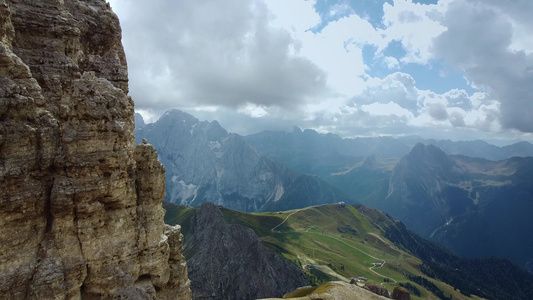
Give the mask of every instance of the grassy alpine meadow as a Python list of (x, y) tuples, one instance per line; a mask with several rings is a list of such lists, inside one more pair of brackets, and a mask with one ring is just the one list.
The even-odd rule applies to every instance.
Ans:
[[(364, 277), (367, 281), (362, 281), (357, 284), (373, 283), (384, 286), (391, 292), (395, 286), (409, 283), (412, 299), (440, 299), (424, 286), (410, 280), (408, 276), (421, 276), (434, 284), (447, 297), (455, 299), (480, 299), (466, 297), (452, 287), (440, 281), (427, 277), (420, 271), (421, 261), (417, 258), (402, 250), (383, 236), (386, 227), (395, 225), (395, 221), (382, 212), (363, 206), (350, 206), (343, 203), (337, 203), (287, 211), (260, 213), (245, 213), (220, 207), (226, 221), (231, 224), (238, 224), (253, 229), (267, 248), (292, 261), (303, 269), (316, 287), (331, 281), (349, 281), (354, 278)], [(190, 220), (197, 208), (164, 203), (164, 207), (167, 211), (164, 221), (170, 224), (181, 224), (185, 242)], [(315, 287), (295, 291), (293, 298), (301, 297), (316, 291)]]

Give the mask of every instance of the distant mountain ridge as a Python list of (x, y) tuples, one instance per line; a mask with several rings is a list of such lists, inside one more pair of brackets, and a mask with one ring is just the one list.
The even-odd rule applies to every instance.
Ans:
[(378, 137), (344, 138), (332, 133), (320, 134), (313, 130), (307, 129), (303, 131), (296, 126), (292, 132), (274, 131), (266, 131), (246, 136), (246, 140), (257, 148), (260, 152), (303, 172), (316, 173), (332, 167), (341, 167), (348, 162), (353, 162), (372, 155), (391, 158), (400, 158), (407, 154), (417, 143), (432, 144), (440, 148), (448, 155), (462, 155), (483, 158), (490, 160), (500, 160), (512, 157), (524, 157), (533, 156), (533, 144), (526, 142), (521, 142), (501, 147), (496, 146), (480, 140), (472, 141), (458, 141), (426, 139), (415, 136), (400, 137), (396, 138), (390, 137)]
[[(263, 244), (280, 255), (291, 260), (301, 266), (314, 283), (323, 287), (325, 282), (341, 280), (348, 282), (352, 278), (365, 277), (368, 281), (381, 286), (390, 292), (398, 286), (408, 287), (412, 299), (480, 299), (468, 296), (475, 295), (488, 299), (529, 299), (533, 291), (533, 275), (518, 267), (507, 260), (495, 258), (471, 259), (460, 258), (437, 244), (421, 238), (407, 229), (403, 223), (394, 220), (388, 215), (375, 209), (362, 205), (327, 204), (279, 213), (258, 213), (250, 214), (219, 207), (227, 223), (249, 227), (259, 236)], [(182, 224), (185, 235), (185, 245), (192, 243), (196, 248), (204, 247), (209, 251), (223, 246), (216, 242), (198, 243), (194, 237), (195, 229), (199, 227), (194, 220), (204, 206), (191, 208), (164, 203), (166, 210), (165, 221), (171, 224)], [(321, 288), (313, 287), (300, 290), (284, 298), (309, 299), (320, 299), (314, 293), (320, 294)], [(209, 272), (216, 272), (227, 267), (216, 263), (202, 266)], [(205, 229), (203, 235), (217, 235), (216, 229)], [(353, 294), (340, 299), (361, 299)], [(255, 285), (244, 282), (244, 286)], [(280, 274), (281, 278), (287, 274)], [(328, 296), (323, 299), (332, 299)]]
[[(529, 216), (533, 208), (533, 157), (515, 157), (497, 161), (458, 155), (449, 155), (435, 145), (415, 144), (402, 158), (385, 158), (379, 155), (355, 157), (372, 149), (391, 154), (402, 152), (407, 146), (392, 138), (376, 138), (360, 148), (346, 148), (343, 143), (348, 142), (334, 135), (322, 135), (310, 130), (288, 134), (274, 133), (259, 146), (284, 155), (291, 164), (316, 176), (303, 174), (260, 153), (241, 136), (229, 133), (216, 122), (202, 122), (190, 115), (179, 111), (168, 111), (157, 123), (141, 125), (136, 131), (136, 140), (147, 138), (158, 150), (160, 159), (166, 169), (167, 189), (167, 202), (196, 206), (206, 201), (241, 211), (282, 211), (327, 203), (345, 202), (350, 204), (360, 203), (377, 208), (404, 222), (410, 230), (445, 245), (460, 255), (469, 257), (494, 256), (505, 257), (533, 272), (533, 241), (524, 238), (533, 235), (533, 219)], [(527, 150), (529, 143), (515, 145)]]
[(166, 200), (170, 202), (195, 206), (207, 201), (242, 211), (272, 211), (289, 209), (330, 202), (344, 201), (348, 198), (315, 176), (303, 174), (260, 154), (254, 147), (250, 145), (239, 135), (227, 132), (217, 121), (200, 121), (191, 115), (178, 110), (167, 111), (156, 123), (144, 124), (138, 119), (139, 127), (135, 129), (137, 143), (145, 138), (158, 149), (160, 159), (166, 170)]
[(533, 272), (533, 240), (524, 237), (533, 236), (533, 218), (529, 217), (533, 209), (533, 161), (530, 142), (523, 142), (503, 147), (497, 147), (481, 141), (465, 142), (437, 141), (425, 140), (417, 142), (418, 138), (376, 138), (344, 139), (331, 134), (321, 134), (308, 130), (304, 131), (296, 130), (292, 133), (276, 132), (267, 132), (245, 137), (263, 153), (286, 163), (295, 168), (315, 174), (343, 191), (356, 201), (384, 211), (405, 223), (410, 230), (445, 245), (460, 255), (470, 257), (494, 256), (505, 257)]
[[(533, 209), (533, 157), (522, 158), (516, 157), (498, 161), (494, 161), (458, 155), (447, 155), (436, 146), (417, 144), (408, 155), (404, 156), (384, 180), (375, 183), (376, 197), (359, 198), (366, 204), (382, 210), (405, 223), (408, 228), (421, 235), (443, 244), (462, 256), (471, 257), (496, 256), (507, 258), (533, 272), (533, 241), (524, 237), (533, 236), (533, 220), (530, 216)], [(355, 176), (351, 180), (358, 180)]]

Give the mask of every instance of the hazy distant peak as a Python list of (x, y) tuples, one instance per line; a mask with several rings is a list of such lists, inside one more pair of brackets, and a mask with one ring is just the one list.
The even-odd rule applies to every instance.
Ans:
[(395, 168), (395, 174), (407, 174), (407, 172), (425, 181), (430, 177), (445, 179), (446, 178), (450, 178), (454, 163), (446, 153), (436, 146), (432, 145), (425, 145), (421, 143), (417, 143), (407, 155), (403, 157)]
[(301, 128), (298, 126), (293, 126), (292, 130), (293, 131), (289, 133), (297, 134), (301, 134), (302, 132)]
[(191, 125), (199, 122), (199, 120), (193, 116), (187, 113), (180, 110), (174, 109), (172, 110), (167, 111), (160, 117), (159, 121), (166, 120), (180, 121), (189, 125)]
[(412, 149), (408, 155), (406, 156), (409, 158), (416, 159), (418, 160), (430, 158), (437, 159), (441, 158), (442, 159), (447, 159), (447, 156), (445, 152), (444, 152), (438, 147), (432, 144), (426, 145), (422, 143), (417, 143)]
[(218, 123), (219, 122), (215, 120), (209, 123), (208, 123), (206, 131), (207, 139), (210, 141), (219, 141), (223, 138), (227, 136), (228, 136), (228, 132)]
[(144, 127), (145, 125), (144, 119), (143, 118), (141, 114), (137, 113), (134, 114), (135, 129), (140, 129)]
[(314, 130), (312, 129), (306, 129), (303, 132), (304, 134), (316, 136), (320, 135)]

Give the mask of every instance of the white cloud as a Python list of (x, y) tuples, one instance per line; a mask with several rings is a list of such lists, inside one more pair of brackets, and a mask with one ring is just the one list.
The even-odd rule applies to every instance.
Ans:
[[(530, 28), (533, 24), (529, 16), (533, 15), (533, 5), (521, 1), (517, 2), (525, 5), (504, 5), (500, 2), (490, 1), (489, 2), (456, 0), (450, 5), (443, 23), (448, 29), (435, 39), (432, 50), (435, 56), (441, 58), (458, 69), (464, 71), (466, 78), (476, 86), (484, 90), (501, 104), (499, 117), (501, 124), (504, 128), (511, 128), (526, 132), (533, 132), (533, 120), (530, 113), (533, 109), (533, 73), (528, 71), (533, 65), (533, 54), (527, 49), (519, 50), (515, 49), (520, 45), (514, 37), (514, 24), (521, 24)], [(522, 7), (525, 11), (517, 11), (516, 7)], [(497, 3), (491, 6), (488, 2)], [(529, 17), (525, 17), (525, 12)]]
[(237, 110), (237, 112), (251, 117), (254, 118), (260, 118), (269, 115), (268, 108), (264, 106), (260, 106), (252, 103), (247, 103), (245, 104), (240, 106)]
[(302, 43), (301, 54), (309, 59), (325, 71), (328, 77), (328, 86), (336, 93), (346, 96), (350, 96), (360, 92), (364, 83), (362, 77), (365, 73), (366, 67), (363, 60), (362, 51), (362, 47), (370, 40), (376, 40), (378, 33), (369, 22), (356, 15), (352, 15), (330, 23), (319, 32), (315, 33), (308, 31), (300, 36)]
[(446, 9), (447, 5), (446, 1), (442, 1), (437, 4), (427, 5), (414, 3), (410, 0), (394, 0), (392, 5), (388, 3), (384, 3), (384, 13), (383, 22), (386, 27), (383, 31), (384, 36), (386, 37), (387, 43), (379, 48), (379, 51), (383, 51), (388, 43), (394, 40), (401, 41), (403, 49), (406, 51), (406, 55), (400, 61), (407, 63), (419, 63), (424, 64), (428, 63), (431, 57), (429, 49), (433, 39), (446, 29), (439, 21)]
[(406, 119), (406, 121), (414, 117), (412, 113), (406, 109), (394, 102), (391, 101), (387, 103), (381, 103), (377, 102), (366, 105), (362, 105), (361, 108), (362, 111), (372, 116), (394, 116)]
[(378, 78), (371, 78), (366, 81), (366, 87), (364, 91), (352, 99), (357, 104), (386, 103), (392, 101), (399, 105), (399, 106), (408, 110), (415, 115), (418, 114), (419, 107), (418, 92), (415, 86), (415, 81), (409, 74), (398, 72), (391, 74), (382, 79)]
[[(424, 5), (408, 0), (396, 0), (384, 3), (383, 27), (375, 29), (366, 16), (358, 16), (345, 0), (323, 12), (315, 12), (316, 1), (254, 0), (202, 1), (172, 1), (108, 0), (121, 19), (124, 44), (128, 59), (131, 94), (136, 103), (136, 108), (149, 122), (169, 108), (180, 108), (204, 119), (217, 119), (232, 132), (251, 133), (265, 129), (289, 129), (294, 125), (339, 133), (346, 136), (381, 134), (453, 133), (477, 132), (498, 133), (505, 127), (528, 131), (533, 125), (529, 112), (533, 110), (531, 84), (533, 80), (533, 43), (529, 31), (533, 26), (530, 0), (503, 1), (491, 0), (439, 0), (438, 4)], [(403, 66), (412, 62), (426, 67), (438, 60), (444, 62), (448, 68), (461, 73), (479, 92), (469, 94), (460, 88), (441, 93), (419, 89), (412, 75), (405, 73)], [(365, 46), (377, 47), (375, 65), (365, 65), (362, 52)], [(383, 52), (392, 41), (400, 42), (406, 54), (402, 57)], [(374, 78), (368, 74), (381, 74)]]
[(155, 2), (137, 1), (129, 7), (126, 17), (122, 18), (124, 43), (129, 62), (130, 84), (131, 92), (139, 108), (158, 107), (193, 107), (199, 105), (212, 105), (236, 107), (249, 103), (267, 106), (295, 107), (312, 100), (326, 91), (326, 74), (308, 59), (298, 55), (299, 42), (293, 39), (288, 31), (270, 26), (271, 15), (262, 1), (229, 0), (224, 2), (208, 1), (199, 6), (192, 2), (174, 1), (159, 1)]
[(383, 58), (384, 65), (389, 69), (398, 69), (400, 65), (398, 60), (395, 57), (387, 56)]

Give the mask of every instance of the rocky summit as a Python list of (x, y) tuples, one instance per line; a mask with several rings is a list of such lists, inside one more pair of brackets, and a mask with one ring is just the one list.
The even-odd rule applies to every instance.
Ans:
[(0, 183), (0, 299), (190, 299), (190, 291), (186, 265), (181, 252), (182, 239), (179, 227), (165, 226), (163, 222), (164, 170), (153, 147), (147, 144), (135, 146), (134, 133), (133, 101), (128, 95), (128, 80), (126, 60), (121, 41), (121, 32), (118, 19), (104, 0), (36, 1), (0, 0)]

